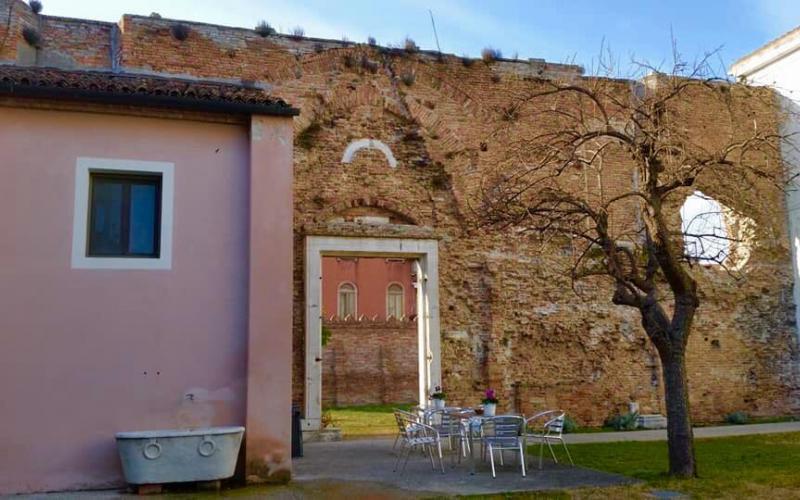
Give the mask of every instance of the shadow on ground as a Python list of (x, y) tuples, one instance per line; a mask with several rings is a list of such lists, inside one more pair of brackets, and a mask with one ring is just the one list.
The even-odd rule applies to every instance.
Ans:
[[(416, 453), (411, 456), (404, 473), (393, 472), (396, 455), (392, 452), (392, 439), (370, 439), (328, 443), (313, 443), (305, 445), (305, 457), (293, 460), (293, 481), (289, 485), (249, 487), (218, 492), (192, 492), (150, 496), (146, 498), (175, 500), (216, 498), (255, 499), (267, 498), (280, 500), (309, 499), (402, 499), (426, 497), (445, 497), (457, 495), (477, 495), (509, 492), (558, 490), (589, 487), (597, 488), (638, 484), (636, 480), (620, 475), (545, 462), (543, 470), (539, 470), (535, 459), (526, 477), (521, 477), (519, 463), (508, 453), (506, 466), (498, 468), (497, 477), (493, 479), (488, 465), (478, 461), (475, 475), (470, 474), (470, 468), (466, 459), (459, 464), (449, 455), (445, 455), (445, 473), (432, 469), (427, 457)], [(103, 492), (84, 492), (25, 496), (15, 498), (52, 499), (95, 499), (144, 498), (135, 495), (107, 491)]]

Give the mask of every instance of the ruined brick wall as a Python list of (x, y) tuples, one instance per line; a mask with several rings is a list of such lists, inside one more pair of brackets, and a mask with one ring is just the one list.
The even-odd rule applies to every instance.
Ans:
[(323, 383), (322, 387), (323, 407), (372, 404), (411, 403), (416, 402), (418, 388), (417, 325), (415, 321), (327, 321), (323, 324), (331, 331), (331, 338), (323, 350)]
[[(641, 329), (637, 312), (610, 304), (611, 288), (601, 280), (581, 284), (576, 295), (565, 273), (571, 250), (557, 245), (544, 246), (520, 236), (476, 231), (472, 223), (482, 180), (490, 170), (503, 167), (513, 140), (549, 126), (536, 120), (503, 121), (502, 116), (512, 97), (536, 89), (544, 78), (581, 79), (578, 68), (535, 61), (500, 61), (492, 63), (339, 42), (278, 36), (262, 38), (251, 30), (191, 23), (187, 41), (174, 40), (168, 29), (175, 21), (125, 15), (118, 27), (87, 29), (101, 39), (86, 39), (96, 50), (74, 43), (76, 29), (52, 29), (33, 61), (73, 60), (90, 67), (252, 82), (288, 100), (303, 111), (295, 121), (295, 254), (294, 399), (304, 400), (304, 238), (310, 234), (399, 237), (431, 237), (439, 239), (443, 384), (453, 403), (475, 404), (487, 385), (499, 390), (502, 410), (518, 403), (524, 411), (561, 406), (581, 423), (597, 424), (635, 399), (644, 411), (663, 412), (660, 362)], [(759, 229), (751, 245), (751, 255), (737, 281), (717, 268), (696, 268), (703, 299), (688, 346), (692, 412), (699, 421), (719, 420), (728, 412), (743, 410), (755, 415), (786, 414), (800, 410), (799, 357), (793, 312), (791, 267), (783, 194), (767, 185), (746, 194), (720, 179), (700, 179), (701, 190), (733, 209), (753, 216)], [(732, 114), (700, 99), (683, 103), (685, 125), (710, 143), (741, 127), (775, 125), (774, 107), (742, 98)], [(0, 16), (0, 60), (7, 62), (22, 61), (20, 54), (28, 50), (17, 29), (32, 16), (18, 0), (0, 0), (0, 14), (13, 10), (10, 32)], [(588, 189), (624, 190), (633, 182), (631, 168), (623, 156), (611, 155), (600, 179), (576, 178)], [(361, 150), (350, 164), (341, 163), (343, 152), (352, 141), (368, 137), (385, 142), (399, 162), (393, 169), (379, 151)], [(374, 226), (352, 223), (345, 214), (388, 216), (394, 224)], [(619, 81), (619, 93), (630, 92), (630, 82)], [(58, 47), (59, 58), (48, 56), (47, 46)], [(614, 222), (622, 225), (635, 217), (633, 213)], [(677, 217), (680, 199), (670, 208)]]

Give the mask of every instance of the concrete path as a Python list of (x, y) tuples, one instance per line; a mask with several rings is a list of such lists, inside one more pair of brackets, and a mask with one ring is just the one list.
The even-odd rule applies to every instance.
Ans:
[[(696, 427), (693, 434), (697, 438), (708, 438), (789, 432), (800, 432), (800, 421), (796, 422), (789, 422), (762, 424), (736, 425), (709, 427)], [(627, 441), (655, 441), (667, 439), (666, 430), (638, 430), (640, 431), (584, 433), (570, 434), (564, 435), (567, 443), (577, 444), (582, 443), (597, 443)]]
[(402, 498), (410, 494), (426, 496), (487, 494), (518, 491), (550, 490), (583, 487), (598, 487), (633, 484), (638, 481), (620, 475), (601, 472), (583, 468), (546, 463), (543, 470), (533, 467), (526, 477), (522, 477), (518, 463), (511, 453), (506, 454), (506, 465), (498, 468), (497, 478), (492, 478), (488, 463), (478, 462), (476, 474), (470, 475), (467, 463), (452, 465), (449, 454), (445, 456), (445, 473), (433, 471), (427, 458), (417, 454), (411, 456), (404, 474), (393, 472), (395, 457), (391, 450), (393, 439), (371, 439), (326, 443), (309, 443), (305, 445), (304, 458), (296, 459), (293, 464), (295, 481), (299, 483), (319, 481), (332, 481), (346, 483), (361, 483), (368, 482), (380, 485)]

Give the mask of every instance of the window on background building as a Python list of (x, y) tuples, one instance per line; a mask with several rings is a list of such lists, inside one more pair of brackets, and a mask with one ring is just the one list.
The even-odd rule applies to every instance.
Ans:
[(355, 285), (351, 283), (340, 283), (338, 290), (338, 304), (337, 313), (340, 318), (345, 318), (349, 316), (355, 317), (357, 312), (356, 305), (357, 293)]
[(395, 318), (399, 319), (404, 317), (404, 291), (402, 285), (395, 283), (388, 285), (387, 292), (387, 318)]
[(92, 172), (90, 176), (90, 206), (87, 257), (133, 257), (158, 258), (160, 251), (161, 176), (119, 173), (100, 173)]

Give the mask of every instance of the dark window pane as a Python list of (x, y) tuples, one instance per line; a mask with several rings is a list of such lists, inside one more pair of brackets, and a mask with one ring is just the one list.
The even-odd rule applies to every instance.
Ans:
[(129, 253), (134, 254), (156, 254), (156, 243), (158, 190), (156, 184), (133, 184), (130, 189)]
[(88, 256), (136, 256), (159, 257), (160, 206), (160, 196), (161, 176), (152, 176), (96, 173), (91, 175), (91, 189)]
[(91, 218), (90, 249), (92, 254), (101, 255), (117, 255), (123, 253), (122, 240), (123, 186), (117, 183), (105, 182), (95, 182), (92, 189), (92, 209)]

